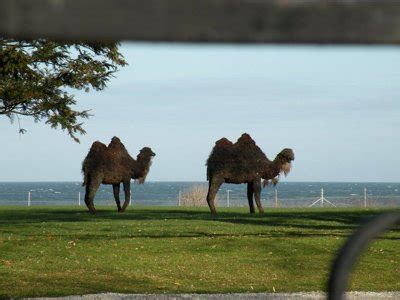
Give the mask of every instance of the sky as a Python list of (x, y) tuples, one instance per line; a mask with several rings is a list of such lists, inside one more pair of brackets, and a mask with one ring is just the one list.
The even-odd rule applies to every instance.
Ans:
[(80, 137), (81, 143), (75, 143), (64, 131), (52, 129), (42, 123), (35, 123), (26, 117), (21, 120), (21, 126), (29, 131), (23, 135), (18, 135), (18, 124), (12, 124), (4, 117), (0, 117), (0, 134), (2, 145), (0, 155), (0, 181), (82, 181), (81, 163), (93, 142), (97, 140), (107, 144), (114, 135), (119, 137), (134, 158), (143, 146), (150, 146), (156, 154), (148, 177), (149, 181), (206, 181), (205, 162), (216, 140), (222, 137), (235, 141), (244, 132), (248, 132), (271, 160), (284, 148), (293, 148), (296, 157), (292, 171), (283, 181), (400, 182), (400, 152), (400, 49), (395, 47), (355, 46), (288, 46), (266, 45), (201, 45), (146, 43), (123, 43), (120, 48), (129, 65), (116, 74), (105, 91), (85, 93), (74, 91), (80, 109), (91, 109), (92, 117), (85, 122), (86, 135)]

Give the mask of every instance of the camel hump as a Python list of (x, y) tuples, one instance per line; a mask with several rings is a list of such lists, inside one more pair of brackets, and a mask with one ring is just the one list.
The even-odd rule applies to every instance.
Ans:
[(84, 163), (91, 159), (100, 157), (104, 155), (107, 151), (107, 146), (104, 144), (98, 141), (95, 141), (92, 145), (86, 158), (85, 159)]
[[(101, 159), (103, 157), (107, 150), (107, 146), (102, 143), (98, 141), (95, 141), (92, 145), (90, 149), (88, 154), (84, 160), (82, 164), (82, 172), (85, 174), (89, 171), (94, 161)], [(84, 183), (85, 184), (86, 182), (86, 178), (85, 176)]]
[[(233, 143), (226, 138), (222, 138), (217, 141), (216, 141), (215, 145), (210, 154), (207, 160), (206, 165), (211, 168), (215, 167), (215, 165), (218, 165), (225, 162), (225, 161), (231, 157), (231, 155)], [(210, 170), (206, 171), (209, 172)]]
[(108, 144), (108, 149), (112, 155), (124, 155), (122, 156), (128, 155), (128, 153), (124, 145), (120, 140), (118, 137), (113, 137), (109, 145)]
[(121, 141), (118, 137), (114, 136), (111, 140), (110, 144), (107, 146), (110, 148), (118, 147), (124, 144), (121, 143)]
[(239, 139), (238, 138), (237, 143), (246, 144), (255, 144), (253, 145), (257, 144), (255, 142), (249, 134), (245, 133), (243, 133)]
[(254, 162), (254, 166), (252, 167), (256, 167), (259, 162), (267, 159), (266, 155), (264, 153), (257, 145), (250, 135), (246, 133), (244, 133), (238, 140), (234, 145), (235, 151), (234, 150), (235, 156), (235, 160), (240, 161), (245, 161), (249, 162), (250, 161)]
[(103, 151), (107, 148), (106, 145), (105, 145), (99, 141), (95, 141), (92, 145), (90, 149), (90, 152), (99, 152)]
[(224, 137), (215, 142), (215, 146), (230, 146), (234, 144), (229, 140), (226, 138)]

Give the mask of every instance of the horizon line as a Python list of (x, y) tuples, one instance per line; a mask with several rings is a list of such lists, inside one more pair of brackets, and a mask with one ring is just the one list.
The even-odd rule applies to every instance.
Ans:
[[(314, 181), (310, 180), (312, 181), (287, 181), (279, 182), (280, 184), (287, 183), (396, 183), (400, 183), (400, 181), (328, 181), (324, 180), (320, 181)], [(82, 180), (77, 181), (67, 180), (60, 180), (56, 181), (54, 180), (32, 181), (1, 181), (0, 179), (0, 183), (82, 183)], [(180, 180), (150, 180), (152, 181), (147, 181), (144, 183), (207, 183), (208, 181), (201, 180), (195, 181), (197, 180), (190, 180), (186, 181)], [(133, 180), (130, 182), (134, 182)]]

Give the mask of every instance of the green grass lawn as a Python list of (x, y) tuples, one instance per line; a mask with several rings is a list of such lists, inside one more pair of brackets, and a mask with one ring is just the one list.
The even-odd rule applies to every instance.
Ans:
[[(324, 290), (332, 259), (348, 235), (361, 223), (382, 211), (369, 209), (269, 209), (264, 216), (247, 214), (247, 209), (221, 209), (217, 218), (213, 220), (207, 209), (187, 209), (151, 207), (146, 208), (133, 206), (123, 214), (116, 213), (113, 207), (100, 207), (96, 216), (90, 216), (83, 207), (0, 207), (0, 297), (51, 296), (105, 292), (140, 293), (174, 293), (287, 292)], [(359, 263), (352, 278), (351, 290), (386, 291), (400, 290), (400, 230), (397, 228), (372, 244)]]

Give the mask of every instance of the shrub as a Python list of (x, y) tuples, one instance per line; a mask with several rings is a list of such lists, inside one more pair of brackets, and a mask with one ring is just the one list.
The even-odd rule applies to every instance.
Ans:
[[(184, 191), (183, 192), (181, 196), (181, 205), (184, 206), (207, 206), (207, 202), (206, 199), (208, 191), (208, 187), (201, 185), (196, 185)], [(215, 200), (217, 204), (217, 196)]]

